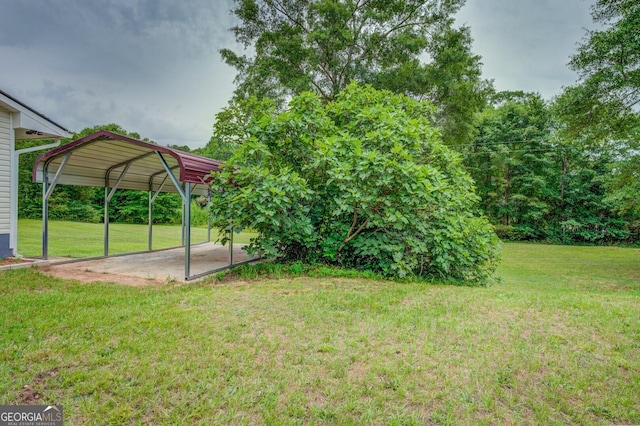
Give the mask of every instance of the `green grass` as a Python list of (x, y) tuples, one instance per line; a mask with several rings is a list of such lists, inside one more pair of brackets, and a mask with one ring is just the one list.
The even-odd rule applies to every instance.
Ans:
[[(99, 256), (103, 254), (104, 236), (104, 224), (58, 221), (49, 221), (49, 255), (53, 257), (84, 257)], [(144, 251), (148, 250), (148, 225), (143, 225), (112, 223), (109, 228), (109, 250), (110, 254)], [(42, 255), (42, 220), (24, 219), (19, 219), (18, 245), (20, 254), (27, 257), (33, 256), (38, 257)], [(181, 226), (153, 225), (153, 248), (157, 249), (177, 246), (181, 245)], [(206, 241), (207, 237), (206, 227), (191, 227), (191, 242), (196, 243)], [(234, 243), (248, 243), (252, 233), (242, 233), (234, 236)], [(217, 230), (212, 228), (211, 235), (212, 242), (217, 238)]]
[(31, 386), (44, 403), (62, 403), (68, 424), (143, 423), (182, 424), (508, 424), (640, 424), (640, 249), (505, 244), (500, 284), (487, 288), (446, 286), (334, 277), (307, 277), (137, 288), (101, 283), (86, 285), (54, 279), (30, 269), (0, 272), (0, 404), (19, 404), (22, 387)]

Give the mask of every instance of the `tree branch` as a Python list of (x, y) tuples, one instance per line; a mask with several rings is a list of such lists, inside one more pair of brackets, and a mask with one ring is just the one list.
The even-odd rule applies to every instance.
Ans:
[[(369, 220), (368, 218), (359, 226), (357, 230), (353, 231), (357, 223), (357, 203), (354, 209), (354, 215), (353, 219), (352, 224), (346, 236), (338, 250), (339, 254), (343, 249), (350, 241), (361, 233), (365, 229), (368, 224)], [(384, 203), (384, 200), (387, 195), (393, 191), (390, 188), (381, 194), (381, 199), (372, 210), (373, 215), (377, 214), (380, 209)]]
[(277, 0), (273, 0), (273, 8), (282, 15), (284, 15), (289, 21), (297, 26), (302, 29), (305, 33), (309, 32), (307, 28), (299, 21), (293, 17), (288, 13), (286, 8)]
[(316, 88), (316, 89), (319, 93), (325, 100), (329, 100), (329, 98), (328, 96), (322, 88), (312, 79), (311, 78), (311, 82), (312, 86)]
[(415, 13), (420, 7), (420, 5), (418, 5), (404, 18), (395, 26), (389, 29), (389, 30), (382, 36), (386, 38), (388, 35), (397, 30), (408, 26), (420, 24), (420, 22), (411, 22), (407, 24), (406, 23), (409, 19), (413, 17)]

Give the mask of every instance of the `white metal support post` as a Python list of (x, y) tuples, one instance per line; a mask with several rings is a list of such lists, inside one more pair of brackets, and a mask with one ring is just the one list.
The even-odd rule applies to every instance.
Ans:
[[(207, 214), (207, 242), (211, 242), (211, 222), (209, 214)], [(207, 212), (210, 212), (212, 194), (210, 189), (208, 189), (207, 194)]]
[(9, 131), (10, 145), (9, 149), (10, 157), (10, 212), (9, 248), (12, 256), (17, 256), (17, 212), (18, 178), (18, 168), (19, 162), (15, 150), (15, 132), (13, 128), (13, 113), (9, 112)]
[(43, 175), (42, 180), (43, 184), (42, 207), (42, 258), (46, 260), (48, 259), (48, 200), (46, 195), (48, 188), (48, 163), (43, 164)]
[[(181, 209), (181, 243), (184, 247), (185, 243), (185, 209), (186, 203), (183, 196), (183, 201)], [(184, 191), (186, 187), (184, 185), (183, 187), (183, 191)]]

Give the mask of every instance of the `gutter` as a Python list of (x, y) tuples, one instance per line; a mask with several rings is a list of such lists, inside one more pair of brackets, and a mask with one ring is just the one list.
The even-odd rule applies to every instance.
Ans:
[[(54, 148), (60, 145), (60, 139), (57, 139), (54, 143), (26, 148), (19, 150), (12, 150), (11, 161), (11, 170), (10, 183), (11, 181), (10, 196), (10, 248), (14, 257), (18, 255), (17, 249), (18, 219), (18, 190), (19, 168), (19, 156), (26, 153)], [(10, 123), (11, 135), (11, 148), (15, 148), (14, 131)], [(12, 113), (9, 118), (12, 122)]]

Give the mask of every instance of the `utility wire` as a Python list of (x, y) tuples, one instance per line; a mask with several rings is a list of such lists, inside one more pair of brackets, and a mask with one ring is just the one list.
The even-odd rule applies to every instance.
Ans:
[[(550, 152), (561, 151), (563, 147), (551, 147), (547, 148), (525, 149), (519, 149), (507, 150), (499, 152), (500, 153), (508, 154), (512, 153), (525, 152)], [(497, 152), (494, 151), (475, 151), (473, 152), (466, 152), (462, 155), (489, 155)]]
[(540, 140), (508, 140), (504, 141), (482, 142), (467, 143), (455, 145), (458, 146), (474, 146), (495, 145), (509, 144), (524, 143), (551, 143), (550, 141)]

